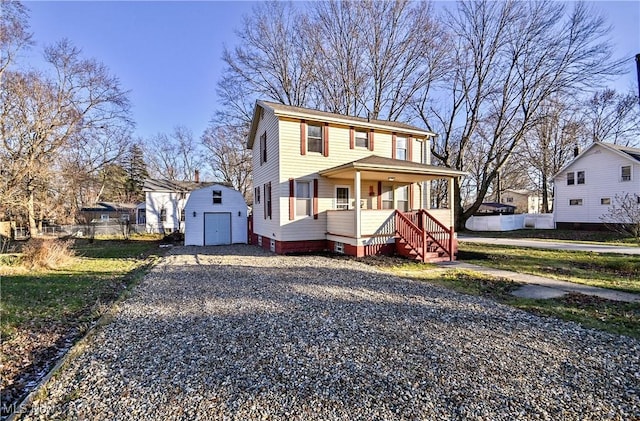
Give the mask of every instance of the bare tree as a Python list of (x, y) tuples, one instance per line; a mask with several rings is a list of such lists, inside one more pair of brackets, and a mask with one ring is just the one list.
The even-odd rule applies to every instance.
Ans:
[(193, 180), (195, 175), (195, 170), (200, 170), (204, 164), (203, 157), (203, 152), (195, 138), (192, 131), (184, 126), (176, 126), (171, 134), (160, 133), (148, 140), (146, 154), (148, 158), (149, 168), (151, 175), (160, 178), (177, 181), (184, 181)]
[(232, 126), (210, 126), (205, 132), (202, 137), (202, 142), (207, 151), (206, 160), (210, 166), (215, 178), (222, 182), (230, 184), (233, 188), (241, 192), (248, 203), (252, 203), (251, 176), (252, 165), (251, 152), (245, 147), (246, 141), (247, 133), (240, 128)]
[(584, 124), (588, 127), (590, 137), (593, 142), (606, 142), (628, 146), (634, 146), (640, 144), (640, 110), (637, 105), (638, 99), (634, 92), (622, 94), (610, 89), (606, 89), (595, 93), (585, 104)]
[(636, 194), (626, 193), (622, 195), (616, 194), (611, 205), (606, 212), (600, 219), (606, 224), (608, 228), (616, 232), (626, 235), (632, 235), (640, 245), (640, 195)]
[(551, 209), (550, 203), (553, 196), (553, 190), (550, 180), (566, 164), (571, 160), (574, 156), (587, 142), (578, 106), (570, 98), (559, 96), (547, 99), (539, 108), (535, 121), (535, 125), (526, 135), (516, 154), (522, 162), (526, 162), (531, 168), (532, 181), (540, 190), (542, 194), (542, 211), (547, 214)]
[(28, 14), (26, 7), (18, 1), (6, 0), (0, 0), (0, 84), (6, 70), (15, 60), (17, 53), (23, 49), (32, 45), (32, 36), (29, 31)]
[(457, 10), (449, 13), (447, 22), (456, 36), (451, 51), (452, 67), (439, 90), (430, 85), (417, 96), (415, 111), (429, 129), (442, 135), (433, 143), (432, 154), (442, 165), (464, 171), (468, 169), (468, 151), (474, 149), (482, 151), (482, 155), (474, 157), (481, 162), (473, 204), (463, 210), (461, 186), (458, 181), (454, 193), (458, 227), (464, 227), (465, 220), (475, 213), (501, 170), (533, 126), (540, 107), (547, 99), (560, 92), (573, 92), (586, 86), (597, 78), (601, 79), (618, 71), (619, 63), (612, 63), (610, 45), (602, 40), (609, 31), (601, 17), (594, 14), (579, 2), (566, 18), (564, 5), (548, 1), (532, 2), (519, 2), (463, 1), (458, 3)]
[(118, 79), (111, 75), (104, 65), (94, 60), (82, 59), (80, 51), (68, 41), (64, 40), (45, 49), (45, 58), (52, 68), (52, 77), (35, 71), (23, 72), (5, 71), (0, 92), (0, 139), (3, 145), (1, 153), (2, 169), (6, 176), (7, 186), (13, 194), (10, 200), (26, 212), (32, 233), (37, 231), (36, 220), (46, 213), (46, 199), (51, 190), (52, 174), (59, 170), (59, 160), (64, 150), (79, 139), (108, 137), (108, 133), (115, 127), (130, 127), (128, 94), (120, 88)]
[(223, 57), (226, 67), (223, 78), (218, 82), (218, 93), (224, 107), (228, 107), (235, 117), (249, 123), (254, 100), (259, 97), (270, 99), (287, 105), (302, 106), (307, 104), (314, 67), (311, 55), (307, 54), (303, 40), (300, 36), (306, 20), (305, 16), (297, 12), (291, 3), (271, 1), (257, 4), (253, 10), (253, 14), (244, 18), (242, 29), (235, 32), (239, 39), (239, 45), (233, 49), (224, 48)]

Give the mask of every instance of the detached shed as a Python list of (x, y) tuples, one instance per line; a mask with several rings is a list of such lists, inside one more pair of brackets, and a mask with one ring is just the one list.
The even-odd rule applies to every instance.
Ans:
[(185, 245), (222, 245), (236, 243), (247, 243), (247, 205), (241, 193), (231, 188), (218, 184), (214, 184), (191, 192), (184, 209), (185, 231)]

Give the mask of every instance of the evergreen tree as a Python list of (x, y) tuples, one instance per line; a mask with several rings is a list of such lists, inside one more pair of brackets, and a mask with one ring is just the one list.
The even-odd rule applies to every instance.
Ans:
[(126, 172), (126, 180), (125, 187), (127, 202), (136, 203), (144, 201), (144, 194), (142, 190), (145, 179), (149, 176), (144, 158), (144, 154), (141, 147), (134, 143), (130, 147), (123, 161), (123, 166)]

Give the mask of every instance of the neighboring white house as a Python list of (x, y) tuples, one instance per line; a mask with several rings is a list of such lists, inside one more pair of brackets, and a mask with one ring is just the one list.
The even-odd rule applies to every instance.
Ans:
[(640, 149), (599, 142), (595, 142), (588, 147), (563, 168), (553, 178), (555, 192), (554, 197), (554, 214), (557, 228), (600, 228), (604, 222), (617, 222), (615, 221), (603, 221), (603, 217), (614, 202), (616, 195), (620, 196), (628, 193), (632, 195), (640, 195)]
[[(185, 218), (184, 207), (191, 191), (211, 184), (213, 183), (200, 183), (199, 181), (189, 182), (183, 182), (153, 179), (147, 179), (144, 183), (143, 190), (145, 193), (144, 217), (147, 232), (156, 233), (169, 233), (177, 231), (184, 232), (184, 224)], [(138, 212), (138, 218), (140, 218), (140, 212)]]
[(237, 243), (247, 243), (248, 232), (247, 227), (247, 205), (241, 193), (229, 187), (218, 184), (214, 184), (190, 192), (188, 199), (184, 208), (185, 218), (185, 245), (219, 245)]
[(430, 139), (433, 133), (403, 123), (364, 119), (262, 101), (258, 101), (255, 107), (247, 147), (253, 150), (253, 179), (254, 187), (252, 243), (279, 253), (329, 250), (359, 256), (383, 253), (402, 253), (422, 260), (453, 259), (455, 254), (454, 217), (453, 209), (426, 209), (430, 201), (430, 180), (446, 179), (449, 187), (448, 203), (453, 203), (453, 180), (465, 173), (430, 165)]

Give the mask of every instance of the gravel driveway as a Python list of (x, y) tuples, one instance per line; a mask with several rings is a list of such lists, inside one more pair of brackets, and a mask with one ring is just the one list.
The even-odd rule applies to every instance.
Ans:
[(574, 324), (535, 316), (480, 298), (461, 295), (425, 283), (397, 278), (352, 260), (310, 256), (275, 256), (250, 245), (202, 248), (178, 247), (151, 271), (129, 299), (119, 306), (111, 323), (99, 329), (77, 356), (49, 384), (45, 399), (35, 402), (26, 418), (111, 420), (118, 419), (161, 420), (222, 419), (236, 420), (427, 419), (539, 419), (568, 420), (636, 419), (640, 417), (640, 343), (636, 340), (585, 329)]

